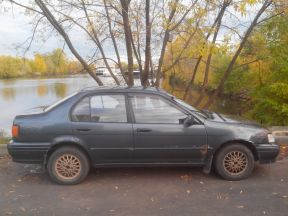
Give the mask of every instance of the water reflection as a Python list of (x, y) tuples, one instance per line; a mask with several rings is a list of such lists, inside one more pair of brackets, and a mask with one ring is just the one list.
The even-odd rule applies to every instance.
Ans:
[[(242, 116), (249, 108), (247, 101), (240, 100), (221, 96), (223, 97), (216, 97), (216, 98), (213, 102), (209, 108), (209, 110), (225, 114), (237, 115)], [(185, 101), (198, 109), (202, 109), (207, 103), (210, 99), (211, 95), (205, 92), (201, 91), (197, 89), (191, 89), (189, 93), (188, 97)], [(164, 89), (177, 97), (182, 99), (184, 95), (184, 93), (185, 87), (172, 82), (165, 82), (164, 85)]]
[(62, 98), (66, 96), (68, 91), (68, 85), (64, 83), (55, 83), (54, 85), (54, 89), (55, 93), (58, 98)]
[[(69, 94), (76, 91), (88, 86), (96, 86), (95, 81), (88, 76), (84, 75), (78, 75), (62, 78), (38, 79), (24, 79), (4, 80), (0, 80), (0, 107), (1, 111), (0, 124), (0, 131), (3, 130), (9, 134), (13, 119), (16, 115), (26, 110), (39, 106), (49, 105), (55, 102)], [(111, 78), (108, 77), (103, 79), (103, 82), (107, 85), (111, 85)]]
[(15, 93), (16, 93), (14, 88), (3, 88), (1, 91), (2, 98), (6, 101), (11, 100), (13, 100), (15, 97)]
[(42, 97), (48, 94), (48, 88), (47, 84), (40, 82), (39, 86), (37, 88), (37, 93), (39, 97)]

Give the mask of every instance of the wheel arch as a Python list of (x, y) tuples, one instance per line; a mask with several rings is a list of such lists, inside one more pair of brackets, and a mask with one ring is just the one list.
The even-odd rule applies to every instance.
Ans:
[(213, 155), (215, 155), (212, 157), (216, 158), (217, 155), (221, 150), (222, 149), (227, 146), (231, 144), (240, 144), (245, 146), (250, 149), (250, 150), (252, 153), (254, 157), (254, 160), (257, 161), (259, 160), (256, 148), (253, 144), (253, 143), (250, 142), (245, 140), (230, 140), (232, 141), (228, 141), (220, 145), (216, 150)]
[(44, 165), (46, 168), (49, 159), (52, 154), (58, 149), (62, 147), (73, 147), (78, 149), (83, 152), (86, 156), (88, 160), (90, 165), (92, 164), (92, 160), (90, 154), (89, 154), (87, 149), (84, 146), (77, 142), (69, 140), (70, 141), (63, 141), (55, 143), (50, 147), (45, 156)]

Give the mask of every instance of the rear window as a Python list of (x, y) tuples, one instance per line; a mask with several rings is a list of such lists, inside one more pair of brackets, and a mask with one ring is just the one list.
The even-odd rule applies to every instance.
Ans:
[(67, 96), (53, 104), (45, 108), (44, 111), (47, 112), (45, 111), (50, 111), (50, 110), (64, 102), (77, 94), (79, 92), (75, 92)]

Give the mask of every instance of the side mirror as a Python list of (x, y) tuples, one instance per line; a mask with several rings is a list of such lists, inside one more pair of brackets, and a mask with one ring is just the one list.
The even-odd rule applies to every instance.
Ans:
[(192, 125), (197, 123), (197, 122), (194, 118), (193, 116), (189, 115), (184, 121), (183, 123), (185, 127), (188, 127)]

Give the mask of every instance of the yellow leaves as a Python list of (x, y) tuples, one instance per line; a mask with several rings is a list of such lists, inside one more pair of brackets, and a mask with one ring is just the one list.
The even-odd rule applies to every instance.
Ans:
[(40, 54), (36, 54), (34, 57), (34, 70), (39, 73), (42, 74), (47, 70), (47, 66), (46, 63), (44, 59)]
[(234, 8), (236, 12), (241, 12), (239, 13), (243, 16), (246, 16), (248, 7), (250, 7), (260, 2), (260, 0), (241, 0), (243, 1), (238, 2), (240, 3), (234, 4)]

